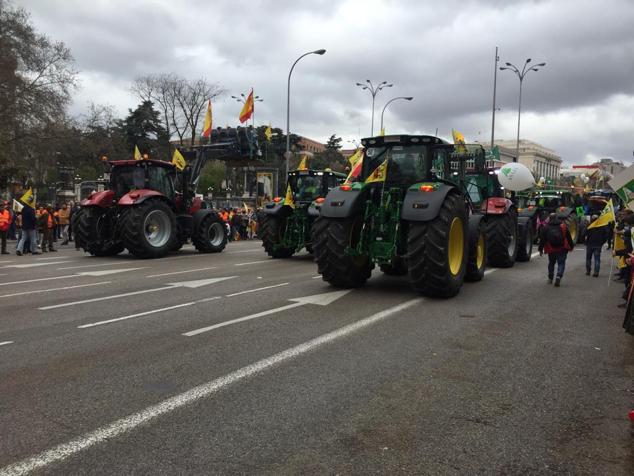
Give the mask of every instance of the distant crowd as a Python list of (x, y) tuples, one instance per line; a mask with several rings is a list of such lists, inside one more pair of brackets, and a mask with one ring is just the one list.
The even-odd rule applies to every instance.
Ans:
[(257, 211), (251, 208), (221, 208), (218, 212), (226, 227), (228, 237), (230, 241), (245, 240), (257, 238)]

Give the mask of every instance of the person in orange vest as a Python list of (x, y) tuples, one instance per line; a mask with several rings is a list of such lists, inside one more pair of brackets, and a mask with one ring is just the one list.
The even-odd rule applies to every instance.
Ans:
[(68, 233), (70, 221), (70, 209), (66, 203), (64, 203), (58, 212), (58, 224), (61, 230), (62, 245), (66, 245), (69, 241), (69, 237)]
[(0, 230), (1, 250), (1, 254), (9, 254), (6, 249), (7, 241), (7, 236), (10, 224), (11, 224), (12, 220), (11, 212), (7, 208), (8, 205), (6, 201), (2, 201), (0, 204)]
[(38, 222), (39, 227), (42, 234), (42, 252), (47, 252), (47, 246), (49, 252), (54, 252), (58, 251), (53, 248), (54, 237), (53, 236), (53, 231), (55, 224), (55, 219), (53, 213), (52, 205), (48, 205), (43, 211), (40, 215)]

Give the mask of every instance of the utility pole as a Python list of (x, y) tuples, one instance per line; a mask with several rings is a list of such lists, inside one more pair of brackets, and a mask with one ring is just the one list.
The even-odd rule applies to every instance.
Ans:
[(498, 48), (497, 45), (495, 50), (494, 73), (493, 97), (492, 114), (492, 118), (491, 141), (491, 149), (493, 149), (494, 145), (495, 122), (496, 106), (496, 89), (497, 71), (499, 58), (498, 53)]

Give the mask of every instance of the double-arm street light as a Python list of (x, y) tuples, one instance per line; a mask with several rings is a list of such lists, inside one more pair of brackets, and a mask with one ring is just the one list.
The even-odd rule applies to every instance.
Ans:
[(388, 105), (393, 102), (397, 100), (404, 100), (411, 101), (415, 98), (411, 97), (397, 97), (390, 99), (385, 105), (381, 114), (380, 131), (383, 132), (384, 127), (384, 123), (383, 119), (384, 117), (384, 113)]
[[(231, 98), (235, 99), (236, 101), (240, 103), (245, 104), (248, 96), (247, 97), (244, 93), (240, 93), (240, 97), (232, 95)], [(263, 102), (263, 99), (259, 96), (257, 95), (253, 97), (254, 103), (257, 102)], [(255, 129), (255, 107), (252, 116), (253, 126)]]
[(289, 72), (288, 78), (287, 89), (287, 124), (286, 151), (286, 174), (288, 175), (289, 170), (290, 152), (290, 85), (291, 77), (293, 70), (295, 66), (300, 60), (306, 56), (313, 54), (322, 55), (326, 53), (326, 49), (318, 49), (320, 50), (311, 51), (304, 54), (297, 58), (293, 64)]
[(522, 86), (524, 78), (530, 71), (539, 71), (539, 67), (540, 68), (546, 65), (546, 63), (542, 63), (528, 67), (531, 62), (531, 58), (527, 58), (521, 70), (514, 65), (507, 62), (505, 67), (500, 67), (500, 70), (509, 70), (514, 72), (518, 76), (520, 83), (519, 95), (518, 114), (517, 136), (516, 153), (516, 157), (514, 161), (518, 161), (519, 157), (520, 128), (521, 111), (522, 97)]
[(371, 137), (373, 136), (374, 112), (375, 98), (378, 92), (383, 89), (388, 87), (392, 87), (394, 85), (385, 81), (380, 83), (375, 87), (369, 79), (365, 79), (367, 84), (359, 83), (355, 84), (363, 89), (361, 90), (368, 90), (372, 96), (372, 108), (371, 131)]

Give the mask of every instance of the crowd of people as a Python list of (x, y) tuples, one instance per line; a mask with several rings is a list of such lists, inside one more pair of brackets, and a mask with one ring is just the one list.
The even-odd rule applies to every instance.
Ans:
[(72, 202), (57, 204), (41, 204), (33, 208), (25, 204), (20, 211), (13, 210), (6, 201), (1, 201), (0, 206), (0, 224), (1, 254), (8, 254), (7, 245), (7, 240), (16, 240), (16, 255), (21, 256), (28, 253), (36, 254), (48, 252), (56, 252), (55, 245), (59, 240), (63, 246), (72, 241), (72, 218), (79, 208), (76, 204)]
[(219, 215), (225, 224), (228, 237), (229, 241), (245, 240), (257, 238), (257, 211), (251, 208), (244, 208), (223, 208), (217, 211)]

